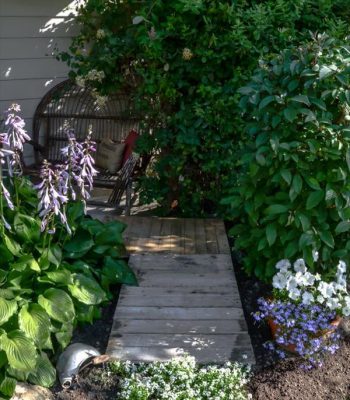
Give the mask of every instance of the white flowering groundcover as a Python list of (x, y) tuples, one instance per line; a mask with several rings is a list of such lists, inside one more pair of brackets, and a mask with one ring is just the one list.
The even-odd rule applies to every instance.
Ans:
[(194, 358), (189, 356), (185, 356), (168, 362), (161, 362), (134, 364), (130, 362), (123, 362), (119, 361), (110, 364), (110, 370), (114, 373), (121, 377), (120, 388), (117, 399), (121, 400), (247, 400), (252, 398), (245, 388), (249, 378), (249, 367), (241, 365), (237, 363), (228, 363), (221, 367), (216, 365), (204, 367), (197, 366)]

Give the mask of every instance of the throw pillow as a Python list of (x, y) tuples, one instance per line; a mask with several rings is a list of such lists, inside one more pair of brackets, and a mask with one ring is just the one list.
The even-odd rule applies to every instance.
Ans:
[(120, 169), (122, 165), (124, 152), (125, 148), (125, 143), (115, 143), (110, 140), (104, 140), (99, 144), (96, 156), (96, 166), (103, 169), (108, 170), (112, 174), (116, 173)]

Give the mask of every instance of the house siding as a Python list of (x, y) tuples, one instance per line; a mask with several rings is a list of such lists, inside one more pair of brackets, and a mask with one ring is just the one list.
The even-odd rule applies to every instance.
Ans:
[[(13, 102), (20, 103), (28, 132), (31, 133), (34, 112), (41, 99), (48, 90), (63, 80), (67, 78), (69, 69), (66, 64), (56, 60), (53, 54), (55, 49), (64, 50), (68, 48), (71, 38), (79, 31), (74, 19), (74, 7), (75, 1), (69, 0), (0, 0), (0, 112), (7, 108)], [(25, 163), (30, 164), (33, 160), (33, 154), (31, 146), (25, 146)]]

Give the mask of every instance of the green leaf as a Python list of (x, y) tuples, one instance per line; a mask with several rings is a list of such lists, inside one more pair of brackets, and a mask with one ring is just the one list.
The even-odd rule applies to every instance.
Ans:
[(13, 260), (14, 258), (13, 254), (9, 251), (5, 245), (6, 244), (1, 243), (0, 246), (0, 258), (2, 263), (6, 263)]
[(55, 271), (48, 271), (44, 276), (43, 274), (43, 279), (39, 280), (42, 282), (52, 282), (66, 286), (72, 283), (72, 279), (71, 272), (66, 269), (62, 267)]
[(1, 297), (0, 298), (0, 326), (7, 322), (17, 311), (17, 301), (15, 300), (6, 300), (5, 298)]
[(135, 274), (125, 261), (121, 260), (114, 259), (108, 255), (105, 259), (104, 265), (102, 269), (102, 286), (108, 288), (109, 284), (119, 283), (123, 283), (131, 285), (137, 285), (137, 280)]
[(302, 190), (303, 182), (301, 176), (299, 174), (295, 174), (297, 175), (294, 175), (292, 184), (293, 190), (294, 190), (296, 194), (300, 194), (301, 190)]
[(310, 220), (305, 214), (299, 213), (298, 212), (297, 216), (299, 220), (300, 221), (304, 232), (305, 232), (309, 229), (311, 222), (310, 224)]
[(80, 230), (65, 244), (64, 249), (68, 254), (66, 256), (70, 258), (76, 254), (82, 255), (87, 253), (93, 246), (94, 242), (91, 235), (88, 231), (82, 230)]
[(20, 329), (30, 338), (32, 339), (39, 348), (43, 348), (49, 339), (50, 335), (50, 330), (51, 324), (49, 316), (43, 308), (39, 304), (31, 303), (30, 304), (24, 305), (21, 309), (18, 316), (18, 321)]
[(311, 177), (306, 177), (305, 180), (308, 185), (313, 189), (318, 191), (321, 190), (320, 184), (319, 183), (315, 178)]
[(95, 219), (89, 218), (85, 218), (81, 223), (80, 225), (83, 229), (88, 231), (93, 235), (97, 234), (97, 233), (103, 229), (104, 225), (101, 221)]
[(288, 90), (291, 92), (295, 90), (299, 85), (299, 81), (295, 79), (296, 80), (291, 80), (293, 81), (289, 82), (288, 86)]
[(267, 240), (269, 244), (270, 248), (275, 242), (277, 237), (277, 232), (276, 225), (274, 224), (268, 224), (266, 228), (266, 234)]
[(310, 98), (311, 103), (316, 105), (319, 108), (324, 111), (327, 111), (327, 107), (325, 102), (321, 99), (315, 98)]
[(288, 170), (284, 169), (280, 171), (282, 177), (286, 182), (286, 183), (290, 185), (292, 180), (292, 175), (290, 171), (291, 170)]
[(305, 95), (298, 95), (293, 97), (289, 100), (293, 101), (305, 104), (305, 105), (310, 106), (310, 102), (308, 97)]
[(12, 397), (12, 396), (14, 393), (16, 387), (17, 381), (16, 379), (7, 376), (6, 375), (2, 381), (1, 380), (0, 387), (0, 392), (4, 394), (6, 396)]
[(36, 365), (35, 370), (30, 373), (28, 377), (29, 382), (35, 385), (46, 387), (52, 387), (56, 380), (56, 371), (46, 354), (43, 351), (38, 357)]
[(271, 103), (271, 102), (275, 101), (275, 96), (268, 96), (264, 98), (263, 98), (259, 104), (259, 110), (261, 110)]
[(107, 224), (105, 224), (103, 230), (102, 230), (96, 235), (95, 240), (96, 245), (108, 245), (106, 244), (112, 245), (121, 244), (123, 243), (123, 239), (122, 234), (125, 229), (126, 225), (117, 221), (114, 221)]
[(68, 346), (71, 340), (73, 333), (73, 324), (71, 323), (66, 323), (68, 324), (63, 324), (57, 333), (55, 333), (55, 336), (62, 349), (63, 349)]
[(350, 222), (348, 221), (342, 221), (336, 226), (335, 230), (336, 234), (338, 234), (346, 232), (350, 230)]
[(334, 248), (334, 239), (331, 233), (332, 232), (327, 231), (323, 231), (319, 233), (320, 239), (329, 247)]
[(53, 264), (58, 267), (61, 264), (62, 260), (62, 251), (59, 245), (57, 244), (53, 244), (55, 245), (51, 245), (47, 252), (48, 260)]
[(283, 112), (283, 113), (285, 117), (289, 122), (293, 122), (297, 115), (297, 110), (293, 108), (286, 108)]
[(313, 192), (308, 196), (306, 204), (306, 209), (309, 210), (317, 206), (324, 198), (324, 193), (321, 189), (321, 191), (317, 191)]
[(72, 322), (75, 317), (75, 312), (73, 302), (70, 296), (64, 291), (60, 289), (51, 288), (46, 290), (43, 295), (39, 295), (38, 299), (38, 303), (42, 306), (52, 319), (65, 323)]
[(95, 305), (100, 303), (106, 300), (106, 294), (96, 281), (95, 279), (86, 276), (82, 274), (73, 274), (72, 276), (73, 280), (73, 284), (69, 285), (68, 288), (72, 296), (78, 300), (82, 303), (89, 305)]
[(20, 256), (21, 252), (21, 246), (14, 240), (7, 236), (8, 235), (3, 234), (3, 239), (8, 250), (15, 256)]
[(18, 213), (15, 215), (14, 222), (14, 229), (18, 237), (23, 241), (27, 243), (36, 242), (40, 241), (40, 233), (41, 235), (40, 226), (40, 221), (28, 215)]
[(289, 211), (289, 207), (284, 205), (279, 204), (275, 204), (270, 206), (265, 209), (264, 213), (268, 215), (272, 215), (276, 214), (285, 213)]
[(8, 361), (10, 366), (20, 371), (29, 372), (35, 368), (37, 355), (35, 346), (31, 340), (27, 338), (25, 334), (19, 330), (15, 330), (7, 333), (3, 333), (0, 337), (0, 348), (5, 351)]
[(333, 73), (333, 70), (330, 68), (326, 66), (322, 66), (319, 72), (319, 75), (320, 79), (324, 79), (325, 78)]
[(272, 120), (271, 124), (273, 128), (276, 128), (279, 124), (281, 121), (281, 117), (277, 115), (278, 116), (274, 116), (272, 119)]

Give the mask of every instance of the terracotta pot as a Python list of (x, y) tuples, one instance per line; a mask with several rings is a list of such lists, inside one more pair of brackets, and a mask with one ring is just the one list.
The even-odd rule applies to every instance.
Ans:
[[(331, 328), (321, 331), (315, 334), (311, 335), (311, 337), (321, 337), (326, 338), (337, 329), (342, 320), (343, 319), (339, 316), (335, 316), (337, 317), (331, 322)], [(268, 319), (268, 323), (270, 328), (273, 339), (275, 340), (277, 335), (277, 331), (280, 327), (280, 325), (276, 323), (271, 319)], [(296, 347), (294, 344), (284, 345), (279, 344), (279, 348), (280, 347), (289, 352), (292, 353), (296, 354)]]

